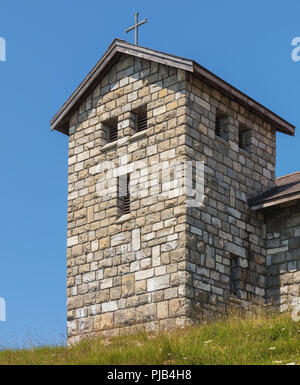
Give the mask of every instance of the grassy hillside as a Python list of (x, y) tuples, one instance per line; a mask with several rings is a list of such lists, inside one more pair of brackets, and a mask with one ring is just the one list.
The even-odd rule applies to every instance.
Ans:
[(109, 339), (101, 339), (87, 340), (75, 346), (69, 348), (63, 347), (46, 347), (29, 350), (12, 350), (0, 351), (0, 364), (100, 364), (104, 365), (113, 364), (229, 364), (271, 364), (275, 365), (300, 364), (300, 323), (295, 322), (287, 315), (272, 314), (272, 315), (259, 316), (244, 318), (232, 316), (224, 320), (172, 332), (167, 332), (152, 334), (141, 332), (133, 336), (116, 337)]

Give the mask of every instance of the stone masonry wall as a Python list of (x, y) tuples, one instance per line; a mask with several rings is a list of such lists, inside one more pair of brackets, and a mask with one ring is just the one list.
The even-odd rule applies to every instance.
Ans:
[(267, 277), (267, 300), (269, 304), (278, 308), (282, 311), (292, 310), (293, 306), (300, 303), (300, 202), (299, 200), (285, 206), (267, 209)]
[[(246, 199), (273, 186), (275, 179), (276, 138), (274, 128), (241, 106), (229, 99), (194, 76), (190, 76), (188, 83), (188, 113), (187, 158), (205, 162), (205, 196), (202, 208), (188, 208), (188, 267), (191, 277), (188, 283), (188, 295), (197, 311), (206, 317), (216, 312), (225, 312), (228, 304), (237, 303), (248, 309), (251, 303), (263, 305), (265, 300), (266, 252), (265, 244), (266, 230), (263, 213), (250, 212)], [(250, 141), (247, 152), (239, 147), (239, 129), (242, 125), (250, 129)], [(216, 114), (222, 114), (225, 118), (224, 122), (226, 134), (225, 139), (215, 135)], [(230, 289), (231, 265), (233, 256), (235, 260), (234, 275), (236, 291), (233, 295)]]
[[(149, 330), (184, 325), (190, 304), (185, 292), (187, 278), (186, 267), (186, 211), (183, 197), (170, 198), (161, 194), (149, 194), (149, 185), (142, 188), (132, 201), (130, 214), (121, 216), (116, 190), (103, 197), (101, 189), (108, 187), (105, 183), (97, 187), (105, 175), (103, 164), (108, 163), (108, 169), (134, 162), (149, 165), (180, 160), (184, 153), (187, 109), (185, 91), (185, 72), (134, 57), (124, 56), (110, 70), (72, 118), (70, 125), (69, 152), (68, 242), (67, 255), (68, 335), (69, 342), (74, 342), (81, 336), (97, 333), (113, 335), (123, 331), (130, 332), (137, 325)], [(134, 112), (143, 106), (147, 108), (148, 126), (147, 131), (135, 132)], [(112, 143), (107, 140), (108, 125), (115, 117), (118, 122), (118, 140)], [(145, 181), (145, 167), (139, 169), (130, 168), (130, 183)], [(111, 178), (116, 182), (117, 176), (129, 171), (120, 167)], [(154, 187), (159, 170), (151, 177)]]
[[(70, 343), (82, 336), (99, 333), (109, 335), (133, 331), (137, 326), (150, 330), (183, 326), (216, 312), (226, 311), (231, 299), (245, 307), (252, 303), (263, 304), (265, 300), (266, 254), (266, 227), (263, 213), (250, 213), (246, 198), (274, 186), (276, 149), (274, 128), (193, 76), (180, 70), (129, 56), (122, 56), (103, 78), (74, 114), (70, 122), (69, 153), (68, 240), (67, 256), (68, 338)], [(179, 195), (164, 192), (160, 185), (171, 183), (170, 166), (188, 160), (203, 161), (205, 166), (205, 197), (202, 207), (187, 208), (185, 192)], [(131, 213), (123, 216), (117, 192), (117, 178), (130, 173), (130, 185), (138, 188), (131, 198)], [(239, 149), (239, 125), (245, 125), (251, 130), (249, 152)], [(216, 114), (221, 111), (226, 116), (226, 140), (215, 136)], [(142, 106), (147, 112), (147, 130), (136, 133), (136, 115)], [(230, 287), (231, 270), (230, 265), (234, 255), (237, 264), (234, 268), (236, 292), (233, 297)], [(118, 124), (118, 140), (109, 143), (109, 128), (116, 119)]]

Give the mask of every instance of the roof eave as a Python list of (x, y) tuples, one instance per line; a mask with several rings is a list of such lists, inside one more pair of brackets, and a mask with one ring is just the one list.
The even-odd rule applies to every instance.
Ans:
[(54, 116), (50, 122), (51, 130), (57, 130), (68, 135), (69, 127), (69, 121), (68, 117), (78, 106), (84, 98), (96, 85), (99, 80), (111, 67), (116, 61), (120, 54), (126, 54), (142, 58), (143, 59), (153, 61), (187, 71), (193, 73), (204, 81), (210, 84), (232, 99), (238, 102), (272, 124), (279, 131), (294, 136), (295, 131), (295, 127), (237, 89), (225, 81), (195, 62), (195, 61), (142, 47), (133, 45), (119, 39), (115, 39), (106, 52), (73, 93)]
[(236, 101), (240, 104), (244, 106), (248, 110), (250, 110), (257, 115), (268, 121), (275, 126), (276, 130), (292, 136), (296, 135), (295, 134), (295, 126), (291, 124), (277, 115), (273, 112), (242, 92), (219, 77), (206, 69), (194, 61), (194, 73), (200, 77), (205, 81), (209, 83), (215, 88), (219, 89), (222, 93), (227, 95), (231, 99)]
[(79, 103), (90, 90), (94, 84), (98, 81), (100, 76), (105, 74), (110, 67), (114, 64), (120, 54), (126, 54), (157, 62), (191, 72), (193, 71), (193, 61), (191, 60), (172, 55), (167, 54), (142, 47), (129, 44), (122, 40), (115, 39), (101, 59), (99, 61), (77, 88), (74, 92), (55, 115), (50, 122), (51, 130), (56, 130), (68, 134), (68, 121), (63, 122), (68, 114), (73, 110), (74, 110)]
[(68, 134), (68, 121), (66, 118), (69, 113), (77, 106), (84, 97), (87, 92), (89, 92), (90, 88), (96, 80), (99, 75), (105, 71), (106, 67), (110, 67), (112, 64), (112, 58), (117, 54), (116, 44), (117, 40), (115, 39), (106, 52), (97, 64), (93, 68), (79, 85), (76, 89), (50, 121), (51, 130), (57, 130), (64, 133)]
[(298, 194), (289, 195), (285, 197), (283, 197), (279, 199), (272, 200), (259, 203), (255, 205), (250, 206), (250, 210), (252, 211), (256, 211), (266, 209), (270, 207), (277, 206), (282, 204), (300, 199), (300, 193), (296, 193)]

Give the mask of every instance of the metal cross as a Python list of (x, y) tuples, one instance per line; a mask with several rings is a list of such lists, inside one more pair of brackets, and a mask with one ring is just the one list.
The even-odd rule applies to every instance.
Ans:
[(135, 31), (135, 45), (138, 45), (138, 28), (142, 25), (146, 23), (147, 23), (147, 19), (145, 19), (140, 22), (138, 22), (138, 18), (139, 14), (138, 12), (134, 14), (135, 18), (135, 24), (131, 27), (126, 30), (126, 34), (127, 33), (134, 29)]

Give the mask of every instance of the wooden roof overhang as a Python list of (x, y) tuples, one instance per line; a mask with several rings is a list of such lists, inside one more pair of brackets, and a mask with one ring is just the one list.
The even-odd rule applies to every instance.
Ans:
[(273, 125), (276, 130), (293, 136), (295, 132), (295, 127), (268, 109), (200, 65), (192, 60), (168, 54), (143, 47), (133, 45), (119, 39), (115, 39), (106, 52), (77, 88), (50, 121), (51, 130), (57, 130), (68, 135), (70, 116), (79, 106), (84, 99), (97, 85), (101, 79), (118, 60), (122, 54), (130, 55), (187, 71), (191, 73), (229, 97), (230, 99), (239, 103)]

